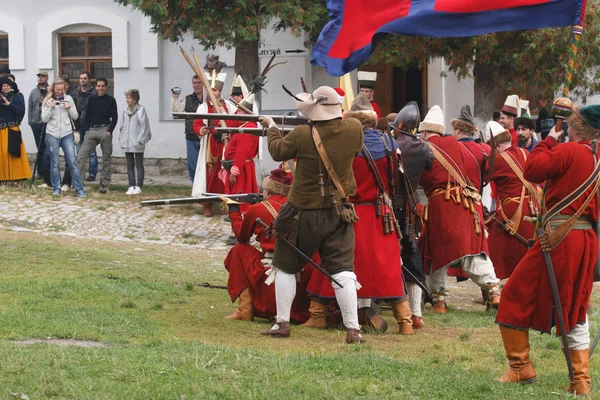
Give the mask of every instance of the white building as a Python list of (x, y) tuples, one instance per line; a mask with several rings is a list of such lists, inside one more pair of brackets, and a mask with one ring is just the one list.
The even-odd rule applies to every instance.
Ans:
[[(183, 121), (172, 120), (170, 108), (170, 87), (181, 86), (184, 95), (191, 93), (191, 79), (193, 72), (180, 53), (178, 44), (167, 41), (150, 32), (150, 21), (137, 10), (120, 6), (110, 0), (91, 0), (42, 2), (38, 0), (4, 0), (0, 12), (0, 66), (8, 64), (26, 98), (37, 83), (36, 73), (40, 70), (48, 71), (51, 81), (56, 76), (66, 74), (76, 83), (81, 71), (88, 70), (94, 78), (102, 76), (108, 78), (120, 110), (125, 107), (124, 91), (131, 88), (139, 88), (141, 95), (141, 103), (147, 108), (153, 133), (153, 137), (147, 148), (146, 157), (179, 159), (186, 156)], [(417, 100), (422, 104), (422, 111), (434, 104), (438, 104), (444, 108), (448, 127), (451, 118), (457, 115), (462, 104), (473, 104), (473, 92), (472, 81), (457, 81), (451, 74), (445, 77), (443, 60), (431, 62), (426, 71), (409, 70), (405, 71), (392, 67), (370, 68), (380, 71), (376, 94), (383, 113), (397, 112), (406, 101)], [(284, 110), (294, 109), (294, 102), (281, 88), (282, 83), (293, 92), (301, 91), (299, 78), (303, 77), (310, 89), (323, 85), (337, 86), (337, 78), (331, 77), (321, 68), (313, 68), (310, 63), (310, 49), (304, 48), (304, 38), (265, 30), (262, 35), (260, 52), (262, 68), (273, 51), (278, 54), (277, 62), (288, 61), (285, 65), (278, 66), (270, 72), (261, 106), (263, 112), (280, 113)], [(229, 79), (233, 78), (235, 49), (218, 48), (210, 53), (220, 54), (220, 60), (226, 62)], [(36, 151), (33, 136), (25, 118), (22, 128), (26, 147), (29, 153)], [(188, 50), (194, 43), (202, 62), (207, 54), (189, 37), (180, 44)], [(115, 143), (114, 156), (122, 156), (119, 146)], [(224, 93), (228, 93), (231, 82), (227, 82)]]

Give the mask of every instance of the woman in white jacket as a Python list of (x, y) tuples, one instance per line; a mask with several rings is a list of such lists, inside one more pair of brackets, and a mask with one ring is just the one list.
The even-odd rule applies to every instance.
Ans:
[(87, 197), (84, 191), (80, 174), (77, 164), (75, 154), (75, 147), (72, 120), (78, 119), (78, 114), (74, 103), (72, 97), (64, 93), (65, 85), (62, 80), (53, 83), (49, 89), (47, 95), (42, 104), (42, 120), (46, 125), (46, 135), (45, 137), (46, 149), (50, 156), (50, 172), (51, 182), (53, 189), (53, 196), (61, 196), (61, 188), (59, 164), (59, 150), (62, 149), (65, 156), (66, 166), (71, 172), (72, 180), (77, 196), (83, 198)]
[[(126, 156), (129, 186), (129, 190), (125, 194), (130, 195), (140, 194), (144, 179), (144, 174), (143, 155), (146, 143), (151, 139), (151, 132), (148, 117), (145, 108), (139, 104), (140, 97), (139, 90), (135, 89), (131, 89), (125, 92), (127, 107), (123, 112), (119, 138), (122, 149)], [(137, 168), (137, 185), (135, 173)]]

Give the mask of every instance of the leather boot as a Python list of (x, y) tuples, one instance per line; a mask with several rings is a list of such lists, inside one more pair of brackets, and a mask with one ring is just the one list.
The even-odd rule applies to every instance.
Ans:
[(413, 328), (412, 313), (408, 301), (403, 301), (401, 302), (392, 304), (392, 308), (393, 314), (398, 323), (399, 327), (399, 333), (405, 335), (413, 335)]
[[(486, 310), (488, 310), (492, 308), (497, 310), (499, 306), (501, 297), (499, 284), (494, 284), (496, 285), (488, 285), (487, 290), (489, 295), (488, 300), (486, 303)], [(483, 293), (483, 288), (482, 291)]]
[(270, 328), (259, 333), (262, 335), (274, 337), (289, 337), (291, 333), (291, 330), (289, 322), (274, 322)]
[(323, 329), (327, 327), (327, 318), (329, 313), (328, 306), (319, 303), (311, 300), (310, 303), (309, 310), (311, 317), (304, 323), (299, 326), (310, 327), (314, 328)]
[(536, 373), (532, 363), (529, 357), (530, 347), (528, 339), (528, 330), (519, 330), (511, 329), (500, 325), (500, 330), (503, 342), (510, 368), (505, 372), (503, 376), (497, 379), (498, 382), (507, 382), (528, 384), (536, 381)]
[(424, 325), (423, 318), (415, 315), (412, 315), (412, 325), (413, 329), (421, 329)]
[(254, 317), (254, 311), (251, 297), (248, 289), (244, 289), (239, 295), (238, 304), (238, 309), (234, 313), (230, 315), (225, 317), (226, 319), (239, 320), (253, 321)]
[(445, 313), (447, 312), (447, 308), (445, 300), (445, 296), (442, 292), (438, 294), (433, 294), (432, 304), (433, 312), (436, 313)]
[(591, 379), (588, 373), (589, 369), (589, 348), (584, 350), (570, 350), (571, 357), (574, 371), (574, 375), (575, 381), (570, 383), (568, 390), (568, 392), (578, 395), (587, 395), (590, 391), (590, 385)]
[(363, 326), (367, 326), (382, 333), (386, 332), (388, 327), (387, 321), (384, 318), (377, 314), (376, 310), (371, 307), (363, 307), (358, 309), (358, 315), (359, 323)]
[(347, 335), (346, 338), (346, 343), (348, 344), (359, 343), (363, 343), (366, 341), (365, 340), (361, 333), (359, 329), (346, 328)]
[(211, 202), (205, 202), (207, 203), (203, 203), (204, 208), (203, 215), (206, 216), (212, 216), (213, 203)]

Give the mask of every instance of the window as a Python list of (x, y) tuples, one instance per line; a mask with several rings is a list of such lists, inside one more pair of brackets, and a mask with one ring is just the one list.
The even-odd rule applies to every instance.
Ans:
[(9, 62), (8, 40), (8, 36), (4, 35), (0, 35), (0, 71), (4, 69), (4, 68), (8, 68)]
[(79, 85), (79, 75), (85, 71), (90, 72), (92, 84), (95, 84), (95, 78), (102, 77), (106, 78), (109, 82), (108, 94), (114, 95), (114, 72), (112, 66), (112, 39), (110, 33), (75, 33), (71, 34), (59, 34), (59, 75), (68, 75), (71, 83), (71, 87)]

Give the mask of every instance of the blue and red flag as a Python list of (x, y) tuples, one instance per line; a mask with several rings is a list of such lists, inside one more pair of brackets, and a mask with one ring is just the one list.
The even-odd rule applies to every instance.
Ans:
[(375, 40), (386, 34), (398, 34), (414, 36), (445, 37), (467, 37), (495, 32), (567, 26), (580, 24), (585, 10), (585, 0), (326, 0), (331, 20), (323, 29), (313, 50), (311, 64), (325, 67), (330, 75), (339, 76), (353, 70), (367, 60), (371, 55)]

